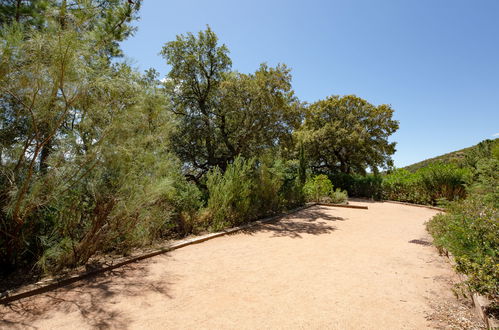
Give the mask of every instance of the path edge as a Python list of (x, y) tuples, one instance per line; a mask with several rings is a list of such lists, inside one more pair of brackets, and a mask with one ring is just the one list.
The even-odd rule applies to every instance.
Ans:
[[(471, 298), (473, 304), (475, 308), (475, 313), (480, 317), (487, 327), (488, 329), (495, 330), (499, 329), (499, 320), (497, 320), (486, 313), (486, 310), (490, 303), (490, 301), (485, 297), (475, 292), (470, 291), (469, 294)], [(383, 202), (412, 206), (426, 208), (440, 211), (444, 212), (447, 211), (443, 208), (419, 204), (404, 202), (388, 200), (383, 200)], [(457, 274), (461, 282), (463, 282), (467, 279), (466, 275), (460, 273), (456, 271), (455, 273)], [(446, 254), (450, 263), (454, 266), (455, 262), (453, 258), (447, 250)]]
[(398, 204), (418, 207), (431, 209), (440, 211), (445, 212), (445, 209), (443, 208), (427, 205), (410, 203), (408, 202), (404, 202), (389, 200), (382, 200), (382, 202)]
[[(475, 312), (479, 317), (485, 324), (487, 328), (491, 330), (495, 330), (499, 329), (499, 321), (493, 317), (487, 314), (487, 309), (491, 302), (488, 298), (475, 292), (473, 292), (469, 289), (466, 289), (470, 297), (474, 307)], [(446, 250), (444, 250), (446, 256), (450, 264), (455, 268), (456, 263), (454, 258), (452, 254)], [(460, 281), (463, 282), (468, 279), (467, 275), (455, 271)]]

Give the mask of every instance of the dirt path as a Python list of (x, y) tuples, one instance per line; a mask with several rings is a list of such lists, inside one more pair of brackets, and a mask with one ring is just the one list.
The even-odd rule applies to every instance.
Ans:
[[(53, 292), (19, 301), (8, 307), (0, 306), (0, 327), (56, 329), (80, 329), (102, 327), (138, 329), (250, 328), (409, 329), (451, 327), (454, 322), (470, 322), (465, 318), (471, 318), (468, 309), (455, 300), (450, 288), (455, 275), (444, 258), (439, 257), (434, 247), (410, 242), (416, 240), (424, 242), (430, 240), (423, 223), (437, 212), (422, 208), (386, 203), (353, 203), (369, 206), (369, 210), (323, 207), (312, 207), (274, 223), (261, 226), (253, 230), (224, 237), (180, 249)], [(467, 320), (448, 321), (446, 314)]]

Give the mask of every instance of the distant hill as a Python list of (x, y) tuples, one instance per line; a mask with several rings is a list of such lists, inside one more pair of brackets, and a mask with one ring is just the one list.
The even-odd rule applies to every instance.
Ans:
[[(403, 168), (413, 172), (417, 171), (420, 168), (424, 167), (432, 163), (439, 162), (448, 163), (453, 162), (457, 162), (461, 161), (464, 157), (465, 153), (473, 149), (477, 148), (478, 144), (476, 145), (442, 155), (428, 159), (409, 165)], [(491, 139), (497, 142), (499, 138), (495, 139)]]

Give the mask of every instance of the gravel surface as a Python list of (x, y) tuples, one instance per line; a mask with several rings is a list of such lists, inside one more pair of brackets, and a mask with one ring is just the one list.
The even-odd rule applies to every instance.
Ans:
[(8, 306), (0, 306), (0, 328), (79, 329), (106, 328), (129, 329), (256, 329), (310, 329), (479, 329), (484, 328), (467, 303), (457, 299), (451, 289), (457, 278), (446, 259), (438, 255), (423, 224), (438, 212), (428, 209), (388, 203), (353, 202), (354, 205), (367, 205), (369, 210), (316, 206), (288, 216), (277, 222), (258, 226), (253, 229), (193, 245), (129, 265), (48, 293), (20, 300)]

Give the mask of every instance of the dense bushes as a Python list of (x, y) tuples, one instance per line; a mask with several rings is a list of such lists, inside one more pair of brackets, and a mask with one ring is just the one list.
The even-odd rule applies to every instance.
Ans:
[[(449, 252), (454, 256), (456, 263), (456, 269), (460, 272), (467, 275), (467, 279), (463, 284), (472, 291), (488, 296), (493, 302), (492, 308), (499, 309), (499, 201), (498, 197), (499, 187), (499, 142), (486, 141), (481, 143), (478, 151), (474, 150), (467, 157), (467, 171), (468, 179), (467, 188), (468, 198), (450, 203), (446, 207), (446, 213), (435, 216), (427, 225), (428, 230), (434, 238), (434, 243), (438, 248)], [(448, 186), (445, 191), (449, 191)]]
[(357, 174), (335, 173), (328, 176), (334, 185), (336, 187), (347, 192), (348, 196), (355, 197), (360, 197), (374, 199), (382, 199), (382, 189), (381, 185), (382, 181), (382, 177), (378, 175), (370, 174), (363, 175)]
[(246, 160), (241, 157), (237, 157), (232, 164), (228, 165), (224, 173), (218, 168), (211, 170), (207, 175), (207, 187), (209, 195), (207, 207), (202, 212), (202, 217), (211, 230), (218, 230), (228, 226), (237, 225), (241, 223), (271, 214), (302, 203), (303, 199), (301, 192), (302, 188), (297, 176), (298, 172), (293, 172), (293, 167), (288, 166), (279, 160), (270, 165), (264, 162), (260, 162), (253, 159)]
[(436, 163), (420, 169), (413, 173), (403, 169), (398, 169), (383, 177), (382, 186), (384, 199), (393, 200), (423, 204), (430, 204), (434, 205), (443, 200), (451, 201), (464, 198), (466, 195), (465, 185), (469, 176), (469, 170), (464, 168), (459, 168), (457, 165)]
[(388, 174), (368, 174), (364, 175), (339, 173), (330, 174), (329, 177), (335, 186), (347, 191), (349, 196), (369, 198), (377, 200), (382, 199), (410, 202), (420, 204), (429, 204), (434, 205), (443, 200), (451, 201), (464, 198), (466, 195), (466, 184), (470, 179), (470, 170), (453, 164), (434, 163), (420, 169), (414, 173), (404, 169), (397, 169), (393, 170)]
[(439, 248), (450, 252), (454, 257), (457, 264), (457, 270), (467, 275), (468, 279), (465, 283), (471, 290), (488, 296), (499, 304), (499, 210), (475, 196), (458, 203), (451, 203), (447, 209), (447, 213), (437, 215), (427, 224), (428, 230), (434, 238), (434, 244)]

